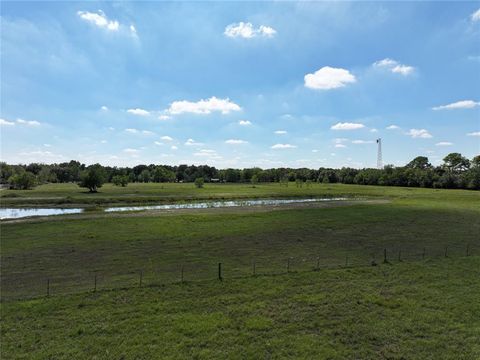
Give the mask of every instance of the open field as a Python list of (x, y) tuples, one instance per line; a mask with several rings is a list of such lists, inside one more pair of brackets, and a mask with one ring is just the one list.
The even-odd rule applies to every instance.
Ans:
[(206, 359), (219, 358), (226, 359), (281, 358), (312, 359), (478, 359), (480, 355), (479, 337), (480, 333), (480, 256), (466, 258), (431, 260), (363, 268), (334, 270), (273, 276), (263, 276), (219, 282), (215, 280), (158, 287), (148, 287), (61, 296), (2, 304), (2, 358), (29, 359)]
[[(480, 192), (315, 184), (311, 188), (281, 187), (277, 184), (260, 185), (255, 188), (245, 185), (211, 185), (198, 190), (189, 184), (172, 184), (166, 196), (171, 200), (199, 199), (204, 189), (208, 197), (252, 197), (250, 191), (259, 191), (258, 197), (317, 196), (346, 196), (382, 200), (370, 203), (349, 203), (343, 206), (292, 208), (209, 209), (163, 214), (153, 212), (114, 214), (96, 217), (95, 214), (63, 216), (59, 221), (40, 219), (1, 223), (2, 358), (153, 358), (305, 358), (474, 359), (479, 357), (480, 316), (477, 299), (480, 295)], [(22, 192), (21, 198), (50, 199), (46, 192), (34, 194), (39, 190)], [(118, 200), (127, 195), (104, 192), (95, 195), (79, 193), (79, 197), (107, 196)], [(152, 186), (141, 184), (142, 196), (156, 196)], [(219, 261), (222, 265), (223, 282), (216, 280)], [(389, 264), (383, 264), (383, 251), (386, 247)], [(175, 197), (174, 193), (184, 188), (187, 195)], [(51, 297), (45, 298), (47, 278)], [(185, 284), (179, 283), (183, 266)], [(93, 293), (95, 277), (98, 291)], [(370, 266), (373, 259), (379, 266)], [(254, 261), (256, 276), (252, 277)]]
[(287, 187), (277, 183), (261, 183), (254, 187), (250, 184), (205, 184), (204, 188), (198, 189), (191, 183), (133, 183), (123, 188), (106, 183), (97, 193), (92, 194), (72, 183), (67, 184), (48, 184), (39, 186), (32, 190), (4, 190), (0, 192), (0, 202), (2, 207), (13, 206), (51, 206), (70, 207), (81, 206), (137, 204), (156, 203), (166, 203), (205, 200), (260, 198), (320, 197), (327, 196), (372, 197), (390, 198), (414, 200), (421, 202), (434, 200), (437, 204), (441, 201), (457, 203), (462, 200), (462, 206), (473, 204), (475, 199), (480, 199), (479, 193), (474, 191), (431, 189), (375, 186), (312, 183), (309, 187), (305, 184), (299, 188), (293, 182)]

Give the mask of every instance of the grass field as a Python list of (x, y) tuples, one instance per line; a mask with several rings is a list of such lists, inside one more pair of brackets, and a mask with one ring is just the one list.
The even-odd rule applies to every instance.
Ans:
[[(137, 196), (149, 199), (163, 197), (169, 201), (211, 198), (321, 196), (346, 196), (390, 200), (371, 204), (361, 203), (336, 207), (233, 210), (202, 210), (164, 215), (155, 213), (66, 216), (57, 221), (34, 220), (1, 223), (2, 355), (6, 358), (77, 358), (147, 358), (158, 357), (181, 358), (281, 358), (427, 358), (476, 359), (480, 350), (474, 339), (480, 336), (478, 309), (480, 258), (480, 192), (467, 191), (314, 184), (311, 188), (282, 187), (277, 184), (258, 185), (255, 189), (248, 185), (208, 185), (203, 189), (195, 189), (192, 184), (170, 184), (159, 190), (155, 184), (139, 184)], [(85, 194), (69, 185), (56, 185), (23, 192), (17, 197), (4, 199), (49, 203), (54, 198), (78, 197), (77, 202), (98, 197), (121, 202), (135, 188), (105, 188), (101, 194)], [(218, 262), (223, 266), (224, 282), (216, 282)], [(382, 264), (384, 247), (388, 254), (389, 264)], [(183, 266), (186, 284), (178, 284)], [(47, 278), (50, 284), (50, 298), (45, 298)], [(256, 273), (269, 275), (252, 277), (254, 261)], [(92, 294), (96, 276), (98, 292)], [(374, 258), (380, 266), (369, 266)], [(312, 273), (317, 264), (324, 269)], [(138, 289), (141, 272), (143, 288)], [(33, 296), (39, 299), (22, 300)]]
[(212, 281), (61, 296), (2, 304), (2, 359), (213, 359), (276, 359), (280, 358), (313, 359), (478, 359), (480, 355), (479, 337), (480, 333), (480, 257), (470, 257), (352, 269), (334, 270), (274, 276), (264, 276), (220, 282)]

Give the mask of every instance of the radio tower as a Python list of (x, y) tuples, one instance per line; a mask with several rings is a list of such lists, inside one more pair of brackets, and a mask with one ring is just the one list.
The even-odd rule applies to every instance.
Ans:
[(377, 152), (377, 168), (379, 169), (383, 169), (382, 155), (382, 151), (381, 138), (378, 138), (376, 141), (378, 145)]

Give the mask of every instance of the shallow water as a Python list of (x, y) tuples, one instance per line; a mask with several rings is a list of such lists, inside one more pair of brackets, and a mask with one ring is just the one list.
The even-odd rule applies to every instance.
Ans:
[[(197, 209), (246, 206), (269, 206), (298, 203), (318, 202), (337, 201), (347, 200), (347, 198), (309, 198), (305, 199), (266, 199), (244, 200), (215, 201), (183, 203), (177, 204), (150, 205), (140, 206), (116, 207), (109, 207), (102, 209), (105, 212), (118, 212), (131, 211), (154, 210), (190, 209)], [(0, 208), (0, 219), (15, 219), (33, 216), (45, 216), (83, 213), (86, 209), (78, 208), (68, 208), (64, 209), (58, 208)]]

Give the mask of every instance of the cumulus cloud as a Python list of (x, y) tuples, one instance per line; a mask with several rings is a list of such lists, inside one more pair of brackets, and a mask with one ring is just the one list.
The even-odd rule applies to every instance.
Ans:
[(159, 115), (158, 119), (161, 120), (167, 120), (171, 119), (171, 116), (162, 114), (163, 115)]
[(472, 21), (480, 21), (480, 7), (479, 9), (475, 11), (475, 12), (470, 15), (472, 16), (470, 16)]
[(400, 127), (396, 125), (393, 124), (385, 128), (388, 130), (396, 130), (400, 129)]
[(220, 112), (223, 114), (227, 114), (233, 111), (240, 111), (241, 107), (233, 102), (229, 98), (223, 99), (219, 99), (214, 96), (206, 100), (200, 100), (196, 102), (193, 102), (185, 100), (180, 101), (176, 101), (172, 103), (167, 111), (171, 114), (193, 113), (196, 114), (209, 114), (213, 112)]
[(187, 140), (184, 145), (189, 146), (202, 146), (203, 144), (204, 143), (197, 142), (191, 138)]
[(450, 142), (439, 142), (434, 145), (439, 146), (451, 146), (454, 144)]
[(247, 141), (239, 139), (230, 139), (225, 141), (226, 144), (235, 145), (245, 144), (248, 143)]
[(109, 20), (105, 14), (102, 10), (98, 10), (98, 12), (78, 11), (77, 14), (81, 19), (90, 23), (98, 27), (103, 28), (110, 31), (118, 31), (120, 26), (119, 22), (115, 20)]
[(135, 108), (131, 109), (128, 109), (127, 112), (133, 115), (142, 116), (146, 116), (150, 115), (150, 112), (146, 110), (139, 108)]
[(432, 138), (433, 136), (425, 129), (410, 129), (406, 134), (412, 137), (413, 138)]
[(304, 77), (304, 86), (308, 88), (315, 89), (326, 90), (344, 87), (348, 84), (356, 82), (355, 76), (345, 69), (326, 66), (320, 69), (313, 73), (307, 74)]
[(155, 135), (155, 133), (151, 131), (145, 130), (144, 131), (143, 129), (142, 134), (150, 136), (151, 135)]
[(1, 119), (0, 117), (0, 125), (5, 126), (14, 126), (15, 124), (14, 122), (8, 121), (4, 119)]
[(246, 120), (241, 120), (237, 123), (242, 126), (248, 126), (253, 124), (250, 121)]
[(104, 105), (103, 107), (102, 105), (100, 109), (103, 111), (108, 111), (109, 110), (107, 106)]
[(240, 22), (238, 23), (233, 23), (227, 26), (224, 31), (224, 35), (228, 37), (234, 38), (239, 37), (249, 39), (259, 36), (264, 37), (271, 38), (276, 34), (276, 30), (271, 27), (265, 25), (261, 25), (256, 29), (253, 24), (249, 22)]
[(124, 130), (126, 131), (124, 132), (126, 132), (130, 133), (135, 134), (139, 133), (139, 130), (132, 128), (128, 128)]
[(375, 128), (373, 128), (369, 130), (371, 131), (369, 132), (375, 133), (379, 131)]
[(169, 148), (171, 148), (171, 150), (176, 150), (179, 148), (177, 146), (173, 145)]
[(339, 143), (337, 145), (336, 143), (334, 147), (337, 148), (346, 148), (347, 146), (343, 144)]
[(330, 127), (333, 130), (353, 130), (360, 129), (365, 127), (363, 124), (359, 123), (351, 123), (347, 122), (343, 123), (340, 122)]
[(162, 135), (161, 140), (166, 141), (173, 141), (173, 138), (169, 136), (163, 136)]
[(296, 148), (297, 146), (289, 144), (276, 144), (272, 146), (271, 145), (271, 149), (289, 149)]
[(476, 102), (472, 100), (461, 100), (463, 101), (459, 101), (445, 105), (435, 106), (437, 107), (432, 107), (432, 110), (437, 110), (435, 111), (441, 110), (445, 110), (466, 109), (470, 109), (480, 105), (480, 102)]
[(154, 144), (158, 146), (163, 146), (164, 144), (158, 141), (155, 141)]
[(372, 140), (371, 140), (353, 140), (352, 143), (355, 144), (371, 144), (376, 142)]
[(475, 132), (467, 133), (467, 136), (471, 136), (480, 137), (480, 130), (479, 132)]
[(278, 130), (274, 132), (274, 133), (278, 135), (282, 135), (287, 134), (287, 131), (283, 130)]
[(393, 73), (397, 73), (405, 76), (413, 73), (415, 69), (413, 66), (406, 65), (402, 64), (395, 60), (389, 58), (385, 58), (385, 59), (378, 61), (373, 64), (374, 67), (379, 68), (386, 69), (392, 72)]

